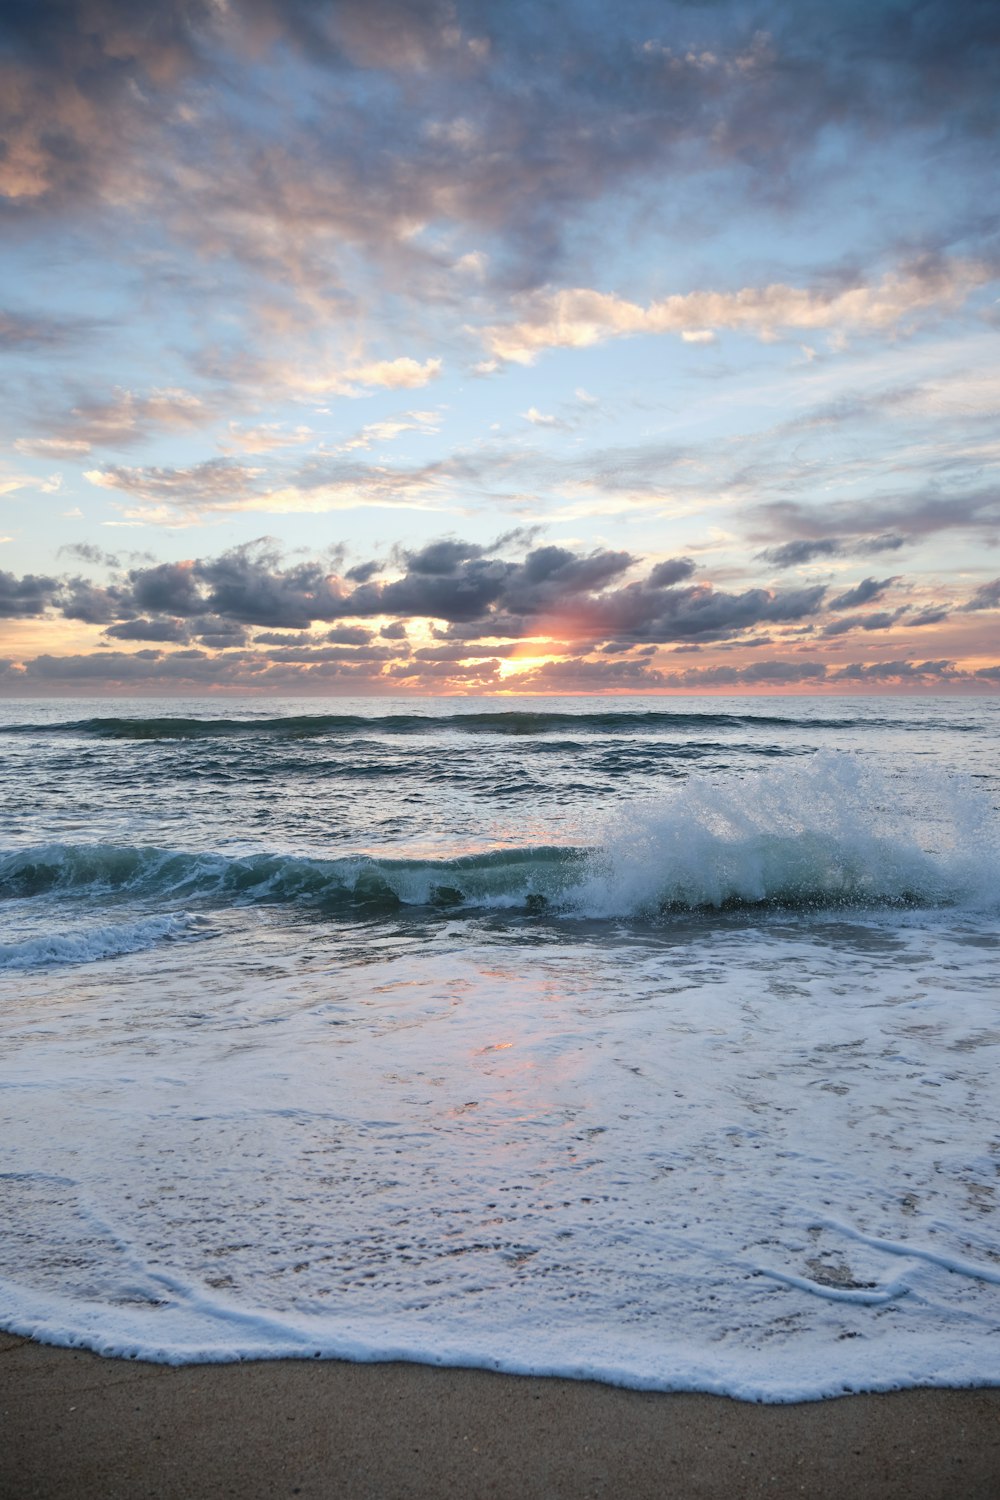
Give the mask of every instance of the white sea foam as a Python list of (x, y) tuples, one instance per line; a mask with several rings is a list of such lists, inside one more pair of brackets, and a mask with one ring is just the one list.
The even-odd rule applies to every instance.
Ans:
[(994, 1086), (998, 1044), (993, 925), (967, 915), (900, 927), (894, 918), (701, 928), (527, 945), (462, 918), (368, 942), (342, 930), (258, 922), (197, 951), (198, 979), (181, 980), (166, 949), (137, 954), (59, 999), (60, 1035), (7, 1009), (1, 1026), (11, 1066), (0, 1104), (7, 1169), (0, 1179), (0, 1325), (38, 1338), (171, 1362), (277, 1356), (415, 1359), (605, 1379), (642, 1388), (719, 1390), (750, 1399), (790, 1400), (903, 1385), (1000, 1382), (1000, 1242), (992, 1210), (1000, 1145)]
[(187, 913), (147, 917), (131, 922), (81, 926), (75, 930), (47, 933), (0, 945), (0, 970), (24, 970), (55, 965), (82, 964), (136, 953), (158, 944), (196, 935), (202, 926), (201, 920)]
[(1000, 897), (1000, 820), (987, 794), (970, 782), (929, 770), (909, 779), (895, 778), (855, 756), (828, 753), (751, 778), (694, 778), (668, 799), (630, 806), (607, 820), (599, 848), (589, 857), (587, 877), (570, 895), (572, 905), (592, 917), (652, 914), (665, 910), (765, 904), (822, 907), (949, 904), (996, 911)]

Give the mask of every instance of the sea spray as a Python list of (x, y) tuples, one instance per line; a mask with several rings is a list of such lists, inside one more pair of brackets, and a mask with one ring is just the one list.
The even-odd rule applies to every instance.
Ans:
[(927, 769), (908, 778), (890, 776), (855, 756), (825, 752), (803, 764), (787, 765), (754, 777), (693, 778), (667, 799), (628, 807), (607, 820), (599, 846), (588, 858), (588, 877), (571, 895), (576, 910), (597, 917), (651, 916), (672, 910), (768, 906), (829, 908), (890, 906), (993, 905), (998, 900), (998, 817), (987, 796), (972, 783)]
[(296, 907), (322, 914), (391, 915), (404, 908), (511, 910), (556, 918), (661, 919), (674, 912), (769, 908), (816, 909), (959, 906), (990, 909), (997, 899), (997, 816), (987, 795), (972, 783), (929, 771), (907, 777), (886, 775), (856, 756), (830, 752), (752, 776), (693, 777), (669, 797), (632, 804), (605, 822), (597, 844), (589, 848), (548, 846), (508, 847), (437, 859), (353, 855), (331, 859), (264, 853), (241, 856), (113, 845), (54, 845), (0, 855), (0, 896), (127, 894), (139, 900), (196, 903), (211, 907), (252, 905)]

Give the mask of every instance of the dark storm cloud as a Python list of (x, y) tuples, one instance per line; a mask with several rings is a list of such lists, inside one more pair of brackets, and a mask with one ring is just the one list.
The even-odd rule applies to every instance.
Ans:
[(53, 602), (59, 590), (59, 580), (45, 576), (27, 575), (19, 579), (12, 573), (0, 570), (0, 617), (12, 618), (42, 615)]
[(957, 671), (954, 662), (943, 659), (916, 663), (906, 660), (897, 660), (869, 663), (854, 663), (843, 667), (833, 674), (832, 681), (875, 681), (894, 680), (904, 682), (913, 680), (933, 682), (961, 678), (967, 675)]
[(193, 565), (193, 572), (206, 590), (201, 606), (212, 613), (247, 624), (284, 629), (305, 629), (315, 620), (332, 620), (350, 612), (342, 608), (342, 598), (331, 577), (320, 562), (303, 562), (284, 570), (278, 566), (278, 553), (257, 543), (233, 549), (213, 560), (200, 560)]
[(361, 587), (342, 601), (344, 614), (395, 613), (447, 620), (469, 639), (481, 635), (516, 637), (530, 634), (535, 625), (587, 636), (596, 641), (610, 638), (631, 644), (736, 634), (764, 620), (789, 620), (812, 614), (821, 606), (824, 586), (774, 593), (759, 588), (735, 595), (703, 585), (676, 587), (669, 581), (688, 578), (694, 567), (688, 558), (657, 563), (647, 580), (621, 585), (618, 580), (637, 562), (629, 553), (602, 551), (583, 556), (552, 545), (530, 551), (521, 564), (480, 558), (456, 561), (457, 549), (448, 570), (433, 574), (412, 572), (396, 582)]
[(65, 618), (93, 624), (105, 624), (117, 619), (132, 607), (132, 597), (130, 589), (114, 586), (100, 587), (83, 578), (75, 577), (65, 581), (59, 597), (60, 611)]
[(569, 691), (600, 692), (605, 689), (626, 688), (636, 691), (655, 690), (669, 684), (667, 675), (643, 661), (630, 660), (610, 661), (591, 661), (584, 658), (573, 658), (568, 660), (546, 663), (522, 678), (524, 685), (534, 691), (539, 690), (557, 692)]
[[(474, 690), (496, 687), (500, 662), (497, 656), (458, 667), (450, 661), (370, 662), (328, 650), (295, 653), (295, 660), (275, 660), (254, 652), (235, 650), (220, 658), (196, 649), (167, 651), (146, 648), (130, 653), (107, 650), (72, 656), (41, 655), (20, 666), (7, 658), (0, 661), (0, 674), (13, 690), (69, 692), (83, 685), (89, 690), (204, 688), (210, 686), (240, 691), (305, 692), (345, 688), (354, 692), (400, 685), (417, 688), (456, 680)], [(821, 662), (772, 660), (741, 667), (693, 668), (683, 672), (664, 672), (641, 660), (591, 661), (581, 657), (545, 664), (521, 679), (527, 690), (585, 692), (620, 689), (631, 691), (741, 687), (781, 688), (812, 682), (913, 686), (982, 686), (1000, 683), (1000, 663), (963, 673), (949, 660), (854, 663), (834, 672)]]
[(871, 496), (862, 501), (836, 501), (817, 509), (797, 501), (777, 501), (754, 507), (754, 514), (765, 533), (776, 537), (792, 535), (792, 539), (757, 555), (778, 566), (789, 566), (823, 556), (862, 555), (897, 549), (907, 541), (950, 531), (971, 533), (992, 540), (1000, 523), (1000, 492), (995, 487), (967, 490), (958, 485), (949, 493), (933, 485), (915, 493)]
[[(786, 568), (802, 565), (820, 558), (865, 555), (898, 550), (905, 544), (906, 538), (896, 534), (885, 534), (877, 537), (836, 537), (794, 540), (755, 554), (759, 559), (764, 560), (779, 568)], [(806, 515), (805, 508), (800, 508)]]
[(360, 584), (367, 582), (381, 571), (384, 565), (377, 560), (373, 560), (354, 566), (347, 570), (344, 576), (349, 581)]
[(942, 622), (949, 618), (949, 610), (943, 607), (925, 609), (905, 622), (907, 627), (921, 627), (934, 625)]
[(407, 569), (400, 578), (349, 585), (323, 561), (307, 560), (284, 566), (280, 551), (266, 539), (231, 549), (215, 557), (133, 568), (102, 588), (84, 579), (15, 578), (4, 574), (0, 606), (7, 614), (38, 614), (55, 607), (67, 618), (108, 626), (113, 638), (178, 640), (203, 631), (215, 644), (235, 627), (257, 626), (272, 632), (307, 631), (316, 623), (331, 623), (330, 644), (369, 645), (372, 633), (359, 622), (382, 615), (394, 619), (383, 639), (406, 641), (404, 620), (419, 618), (446, 623), (438, 637), (451, 646), (487, 637), (515, 640), (537, 633), (599, 644), (611, 640), (621, 647), (679, 641), (736, 638), (764, 622), (789, 622), (817, 614), (826, 592), (824, 585), (779, 591), (756, 588), (738, 594), (688, 581), (695, 567), (689, 558), (661, 560), (639, 581), (624, 582), (625, 575), (641, 565), (631, 553), (600, 548), (585, 554), (554, 545), (533, 548), (519, 561), (486, 556), (479, 545), (448, 537), (405, 555)]
[(315, 640), (310, 631), (306, 630), (292, 632), (270, 631), (259, 632), (253, 635), (252, 639), (253, 645), (288, 646), (306, 645)]
[(482, 621), (504, 595), (514, 565), (497, 560), (475, 560), (462, 563), (448, 574), (409, 573), (394, 582), (362, 585), (344, 599), (341, 614), (361, 617), (384, 614), (412, 617), (428, 617), (458, 622)]
[(695, 564), (691, 559), (683, 558), (676, 558), (667, 560), (654, 566), (649, 576), (648, 583), (654, 587), (666, 587), (677, 583), (691, 576), (695, 570)]
[(222, 620), (217, 617), (207, 616), (194, 619), (188, 622), (188, 628), (192, 639), (213, 650), (228, 650), (245, 646), (249, 640), (249, 633), (245, 627), (235, 622)]
[(417, 662), (460, 662), (468, 660), (498, 659), (508, 659), (521, 649), (517, 643), (501, 645), (472, 642), (465, 644), (448, 644), (417, 649), (413, 654), (413, 660)]
[(905, 607), (891, 612), (885, 611), (865, 615), (845, 616), (823, 627), (821, 634), (825, 637), (834, 637), (856, 630), (870, 631), (887, 629), (897, 622), (905, 611)]
[(182, 616), (200, 612), (202, 605), (202, 599), (190, 564), (175, 564), (165, 563), (146, 568), (133, 570), (128, 576), (136, 609), (153, 611), (169, 615)]
[(270, 648), (265, 654), (267, 660), (272, 662), (312, 664), (329, 663), (386, 663), (397, 660), (399, 653), (391, 648), (375, 646), (359, 647), (317, 646), (303, 647)]
[[(492, 549), (452, 537), (430, 543), (416, 552), (403, 552), (406, 570), (402, 578), (386, 582), (364, 582), (340, 601), (339, 614), (362, 617), (381, 614), (430, 618), (474, 626), (503, 614), (515, 622), (513, 634), (523, 633), (517, 622), (550, 609), (569, 598), (602, 588), (630, 567), (634, 560), (629, 554), (598, 551), (583, 557), (555, 546), (533, 549), (520, 564), (485, 555)], [(350, 576), (357, 577), (359, 569), (352, 569)]]
[(992, 680), (1000, 675), (1000, 667), (987, 668), (971, 674), (958, 670), (953, 662), (945, 660), (915, 662), (898, 659), (887, 661), (851, 664), (835, 670), (821, 662), (777, 660), (754, 663), (745, 667), (728, 667), (692, 668), (683, 672), (662, 674), (666, 686), (693, 689), (733, 686), (780, 688), (805, 683), (895, 683), (901, 685), (973, 685), (977, 679)]
[(175, 619), (157, 619), (137, 618), (112, 625), (104, 631), (106, 637), (116, 640), (185, 643), (190, 639), (190, 631), (183, 621)]
[(368, 665), (329, 661), (300, 664), (275, 663), (256, 653), (234, 651), (221, 658), (196, 649), (164, 653), (157, 649), (145, 649), (132, 653), (107, 650), (93, 653), (65, 656), (42, 655), (24, 663), (23, 671), (10, 673), (13, 685), (30, 690), (68, 691), (84, 684), (89, 689), (116, 691), (122, 687), (172, 690), (180, 686), (195, 690), (209, 687), (271, 692), (326, 691), (332, 685), (345, 685), (362, 692), (378, 684), (378, 672)]
[[(192, 676), (193, 666), (187, 659), (181, 665), (156, 650), (141, 650), (133, 653), (111, 651), (61, 656), (44, 654), (24, 663), (24, 676), (30, 681), (73, 683), (82, 681), (131, 682), (168, 676), (172, 678)], [(207, 657), (201, 665), (206, 668), (210, 665)], [(210, 676), (206, 670), (203, 680)]]
[(963, 611), (977, 611), (989, 609), (1000, 609), (1000, 577), (980, 586), (969, 600), (961, 607)]
[(659, 589), (646, 583), (636, 583), (588, 602), (568, 615), (578, 629), (586, 629), (593, 638), (663, 643), (695, 638), (709, 640), (735, 635), (766, 621), (770, 622), (795, 620), (818, 612), (827, 589), (823, 586), (775, 592), (756, 588), (735, 595), (706, 585)]
[(692, 688), (737, 685), (756, 686), (785, 686), (826, 678), (827, 668), (824, 662), (769, 660), (754, 663), (745, 667), (722, 666), (707, 668), (692, 668), (680, 673), (667, 674), (668, 685)]
[(372, 632), (361, 627), (345, 626), (338, 626), (326, 632), (324, 638), (327, 643), (354, 646), (371, 644)]
[(855, 608), (880, 598), (889, 587), (898, 580), (898, 575), (880, 580), (868, 576), (857, 585), (829, 601), (827, 607), (832, 610)]

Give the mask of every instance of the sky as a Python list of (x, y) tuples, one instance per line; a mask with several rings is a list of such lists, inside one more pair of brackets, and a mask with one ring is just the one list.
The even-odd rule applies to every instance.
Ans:
[(990, 693), (1000, 689), (1000, 9), (993, 0), (683, 0), (156, 0), (3, 0), (0, 16), (0, 695), (15, 696), (254, 694)]

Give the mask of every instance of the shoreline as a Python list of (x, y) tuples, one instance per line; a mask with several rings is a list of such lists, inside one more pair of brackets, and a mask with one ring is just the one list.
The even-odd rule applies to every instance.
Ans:
[(0, 1333), (0, 1495), (56, 1500), (128, 1500), (137, 1495), (176, 1500), (232, 1495), (248, 1500), (285, 1495), (373, 1500), (389, 1496), (515, 1500), (627, 1495), (632, 1500), (671, 1496), (726, 1500), (807, 1495), (813, 1500), (993, 1500), (1000, 1491), (1000, 1388), (919, 1389), (794, 1404), (756, 1404), (708, 1394), (644, 1392), (580, 1381), (411, 1364), (281, 1360), (227, 1364), (171, 1366), (108, 1358)]

